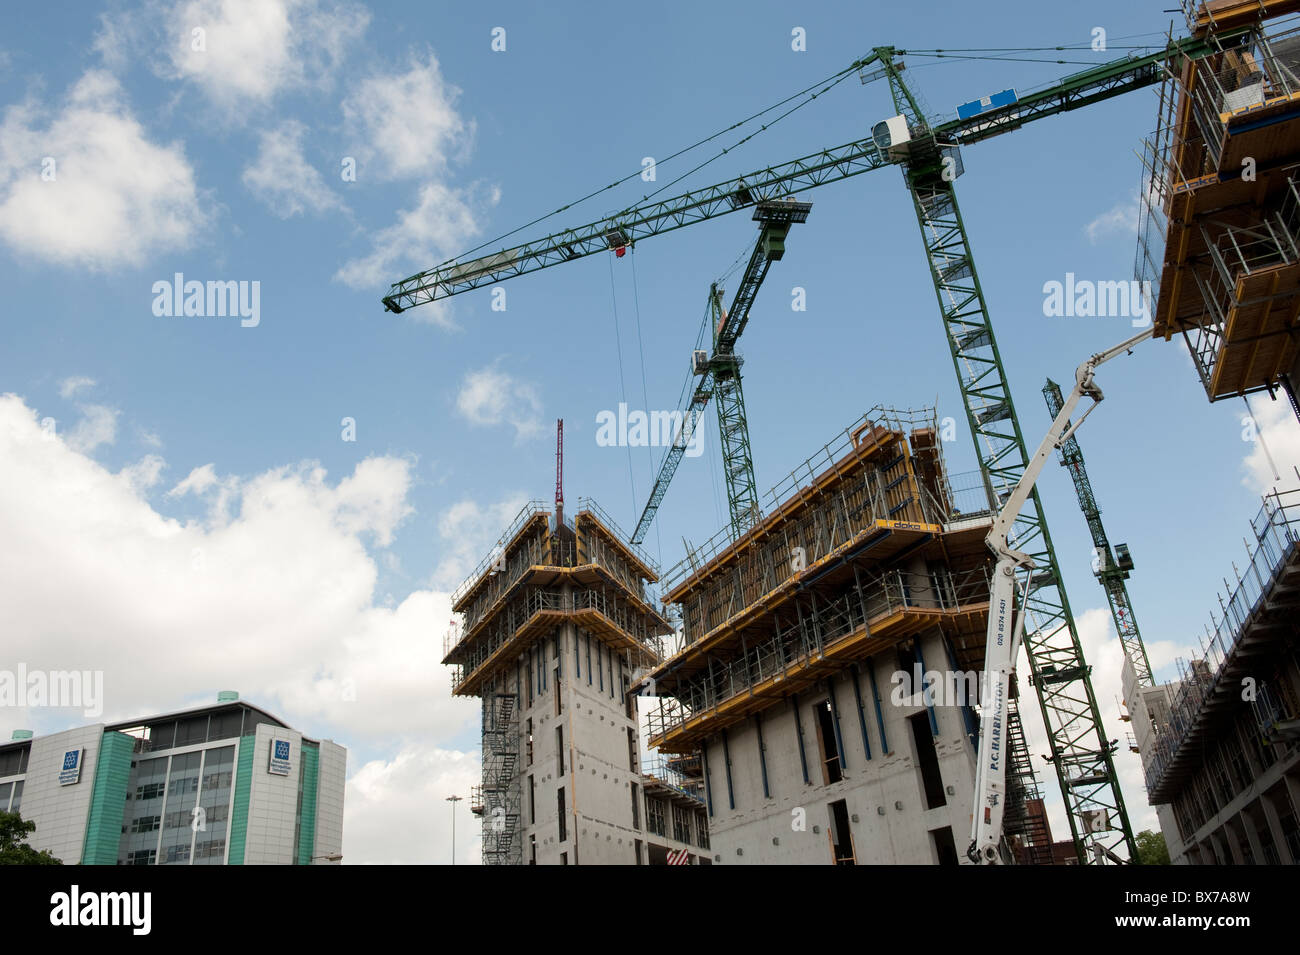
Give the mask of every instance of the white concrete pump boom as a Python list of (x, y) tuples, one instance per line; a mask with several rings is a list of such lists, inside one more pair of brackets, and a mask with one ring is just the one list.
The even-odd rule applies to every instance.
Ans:
[[(1024, 628), (1025, 609), (1023, 592), (1019, 603), (1014, 600), (1016, 572), (1034, 567), (1030, 556), (1011, 547), (1009, 536), (1014, 523), (1030, 497), (1048, 458), (1069, 438), (1104, 397), (1093, 378), (1097, 367), (1152, 336), (1151, 327), (1118, 345), (1090, 357), (1076, 369), (1076, 383), (1037, 450), (998, 513), (986, 537), (987, 546), (997, 558), (991, 586), (988, 623), (971, 843), (966, 855), (975, 863), (998, 863), (1001, 859), (999, 851), (1006, 794), (1007, 710), (1010, 676), (1014, 672)], [(1094, 401), (1072, 425), (1070, 418), (1084, 395)]]

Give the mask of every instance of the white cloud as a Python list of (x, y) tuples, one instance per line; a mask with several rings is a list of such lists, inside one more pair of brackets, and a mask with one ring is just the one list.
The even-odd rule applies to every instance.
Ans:
[(209, 463), (195, 468), (180, 482), (167, 492), (169, 496), (182, 496), (189, 493), (202, 494), (218, 482), (213, 464)]
[(81, 391), (94, 386), (96, 382), (94, 379), (82, 376), (71, 376), (62, 380), (59, 384), (59, 393), (62, 398), (67, 399), (72, 398)]
[(531, 384), (520, 380), (492, 366), (468, 372), (455, 400), (458, 412), (474, 426), (498, 426), (504, 424), (514, 427), (517, 440), (537, 434), (541, 429), (541, 404), (536, 388)]
[(1300, 477), (1296, 470), (1296, 463), (1300, 461), (1300, 424), (1284, 395), (1279, 394), (1277, 401), (1257, 395), (1249, 404), (1259, 431), (1248, 415), (1242, 414), (1242, 438), (1249, 443), (1249, 450), (1243, 462), (1244, 471), (1243, 484), (1254, 492), (1262, 494), (1273, 489), (1287, 490), (1300, 487)]
[(471, 147), (474, 125), (459, 115), (453, 105), (460, 91), (444, 81), (435, 57), (429, 52), (423, 60), (413, 55), (408, 71), (370, 76), (342, 104), (345, 131), (350, 141), (350, 148), (362, 161), (359, 175), (381, 179), (406, 178), (441, 173), (451, 159), (464, 159)]
[(1115, 236), (1129, 237), (1136, 235), (1139, 213), (1139, 197), (1135, 193), (1132, 197), (1117, 204), (1099, 215), (1085, 226), (1084, 231), (1091, 243), (1096, 244), (1103, 239)]
[(164, 146), (150, 141), (130, 110), (118, 82), (106, 71), (90, 70), (74, 86), (57, 114), (45, 118), (32, 103), (9, 107), (0, 126), (0, 238), (16, 252), (66, 265), (80, 265), (100, 270), (142, 263), (154, 250), (187, 248), (208, 219), (182, 146), (175, 143)]
[[(467, 159), (473, 143), (474, 123), (458, 114), (454, 103), (460, 92), (446, 82), (432, 53), (412, 57), (405, 70), (368, 76), (341, 105), (350, 152), (359, 159), (358, 179), (379, 181), (417, 177), (422, 180), (414, 207), (399, 210), (395, 222), (370, 234), (371, 251), (342, 264), (334, 278), (354, 288), (383, 288), (398, 278), (428, 268), (464, 250), (481, 233), (483, 213), (500, 200), (500, 190), (476, 183), (460, 189), (445, 181), (450, 163)], [(445, 301), (423, 304), (413, 318), (454, 329)]]
[(306, 129), (300, 122), (288, 121), (275, 128), (262, 133), (258, 157), (243, 172), (242, 181), (255, 197), (281, 218), (307, 213), (318, 214), (334, 209), (344, 209), (342, 201), (329, 189), (319, 171), (308, 163), (303, 153), (302, 142)]
[(484, 506), (471, 499), (463, 499), (454, 503), (441, 514), (438, 524), (442, 558), (432, 576), (433, 586), (452, 590), (465, 580), (483, 558), (487, 556), (494, 544), (527, 502), (527, 496), (521, 493), (514, 493), (493, 504)]
[[(500, 194), (494, 189), (483, 197), (431, 181), (420, 188), (418, 203), (414, 208), (400, 211), (396, 222), (371, 236), (372, 249), (366, 256), (346, 262), (336, 273), (335, 278), (354, 288), (386, 287), (396, 279), (429, 267), (464, 249), (480, 231), (480, 211), (486, 205), (495, 204)], [(442, 301), (419, 307), (419, 318), (446, 326), (449, 320), (445, 311), (437, 310)]]
[(88, 455), (101, 445), (115, 443), (117, 419), (120, 413), (118, 410), (104, 405), (81, 405), (83, 416), (67, 435), (66, 440), (69, 448)]
[(328, 86), (348, 49), (364, 32), (371, 14), (359, 5), (308, 0), (187, 0), (167, 10), (155, 6), (147, 12), (161, 36), (167, 62), (159, 69), (166, 77), (193, 82), (209, 100), (233, 117), (254, 106), (268, 104), (280, 91), (311, 86)]
[[(438, 639), (451, 616), (449, 595), (442, 591), (416, 590), (387, 608), (376, 600), (377, 563), (369, 548), (386, 546), (409, 511), (410, 465), (401, 459), (371, 458), (334, 483), (313, 465), (276, 469), (248, 477), (221, 479), (215, 466), (196, 469), (177, 487), (199, 496), (231, 495), (230, 514), (220, 522), (182, 521), (157, 511), (141, 494), (162, 462), (143, 461), (115, 475), (62, 441), (46, 439), (34, 411), (15, 395), (2, 395), (0, 404), (0, 601), (5, 608), (5, 653), (33, 668), (104, 670), (105, 720), (125, 719), (209, 701), (217, 689), (234, 688), (314, 736), (337, 739), (349, 747), (356, 784), (348, 789), (347, 861), (439, 861), (439, 830), (402, 848), (382, 820), (418, 827), (431, 806), (416, 807), (408, 774), (444, 766), (445, 772), (427, 785), (465, 792), (478, 773), (473, 757), (446, 751), (446, 740), (472, 731), (479, 715), (475, 701), (451, 698)], [(81, 722), (80, 713), (55, 726), (33, 726), (31, 720), (59, 720), (58, 714), (0, 712), (0, 739), (23, 723), (42, 732)], [(384, 757), (363, 768), (355, 760), (363, 747)]]
[[(431, 746), (407, 746), (391, 760), (375, 760), (359, 768), (348, 782), (344, 813), (344, 862), (352, 864), (383, 863), (451, 863), (452, 824), (455, 812), (456, 864), (478, 864), (481, 856), (481, 824), (469, 811), (468, 791), (481, 780), (479, 763), (475, 755)], [(461, 795), (462, 801), (451, 803), (446, 801), (448, 796)]]
[(126, 482), (129, 487), (136, 491), (145, 491), (157, 485), (161, 479), (161, 473), (166, 468), (165, 461), (159, 456), (150, 454), (143, 457), (138, 461), (125, 467), (120, 471), (118, 476)]

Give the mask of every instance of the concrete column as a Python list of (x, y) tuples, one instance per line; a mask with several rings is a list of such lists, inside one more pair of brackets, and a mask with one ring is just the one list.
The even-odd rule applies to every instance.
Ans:
[(1232, 831), (1230, 823), (1226, 823), (1221, 827), (1212, 831), (1209, 835), (1214, 846), (1219, 864), (1243, 864), (1243, 861), (1237, 849), (1237, 842)]
[(1251, 810), (1255, 803), (1248, 803), (1238, 814), (1240, 823), (1249, 843), (1252, 855), (1257, 865), (1266, 864), (1266, 859), (1262, 843), (1258, 835), (1254, 814)]
[(1291, 865), (1297, 862), (1286, 842), (1275, 801), (1280, 794), (1276, 786), (1272, 793), (1266, 793), (1261, 796), (1260, 803), (1277, 853), (1281, 864)]

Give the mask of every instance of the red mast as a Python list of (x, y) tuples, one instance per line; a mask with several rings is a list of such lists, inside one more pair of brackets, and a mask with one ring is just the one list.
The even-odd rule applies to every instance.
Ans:
[(556, 482), (555, 502), (556, 512), (556, 526), (557, 532), (563, 521), (563, 419), (557, 419)]

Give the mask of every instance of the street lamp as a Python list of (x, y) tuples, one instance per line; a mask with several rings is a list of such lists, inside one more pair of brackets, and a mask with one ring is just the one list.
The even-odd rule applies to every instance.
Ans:
[(452, 803), (452, 865), (455, 866), (455, 803), (462, 800), (463, 797), (456, 795), (451, 795), (445, 800)]

